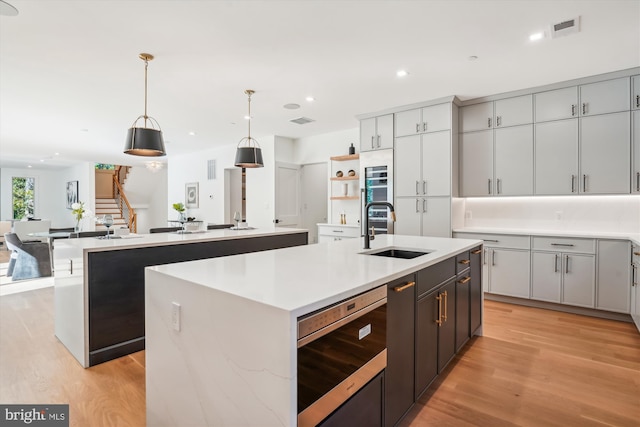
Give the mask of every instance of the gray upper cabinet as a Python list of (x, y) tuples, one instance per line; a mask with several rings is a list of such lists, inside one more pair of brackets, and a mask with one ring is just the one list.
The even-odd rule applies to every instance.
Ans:
[(460, 109), (460, 128), (461, 132), (465, 132), (492, 129), (493, 127), (493, 112), (494, 102), (487, 102), (465, 106)]
[(541, 122), (564, 119), (578, 116), (578, 86), (571, 87), (543, 92), (534, 94), (535, 110), (535, 122)]
[(535, 124), (535, 195), (568, 195), (578, 193), (578, 149), (579, 145), (578, 132), (578, 120), (570, 119)]
[(533, 100), (532, 95), (524, 95), (495, 101), (495, 121), (494, 128), (497, 128), (529, 124), (533, 122)]
[(435, 132), (451, 129), (451, 103), (445, 103), (401, 112), (395, 114), (395, 136), (398, 137), (418, 134), (422, 133)]
[(632, 111), (632, 148), (633, 156), (631, 180), (631, 191), (635, 194), (640, 194), (640, 110)]
[(624, 111), (628, 111), (630, 103), (630, 78), (621, 78), (583, 85), (580, 86), (580, 112), (581, 116), (589, 116)]
[(630, 113), (626, 112), (580, 118), (580, 191), (589, 194), (630, 194)]
[(384, 149), (393, 148), (393, 134), (394, 130), (393, 123), (393, 114), (388, 114), (386, 115), (360, 120), (360, 151), (370, 151), (380, 149)]
[(495, 130), (495, 145), (494, 150), (495, 160), (495, 177), (493, 194), (500, 196), (515, 195), (533, 195), (533, 125), (524, 125)]
[(640, 75), (635, 75), (637, 76), (632, 76), (631, 81), (632, 87), (632, 91), (631, 108), (634, 110), (640, 110)]
[(459, 171), (460, 180), (459, 181), (461, 194), (465, 197), (484, 196), (493, 194), (493, 130), (483, 131), (460, 134)]
[(533, 122), (533, 106), (532, 95), (524, 95), (500, 100), (470, 105), (461, 108), (460, 121), (460, 128), (461, 132), (465, 132), (528, 124)]

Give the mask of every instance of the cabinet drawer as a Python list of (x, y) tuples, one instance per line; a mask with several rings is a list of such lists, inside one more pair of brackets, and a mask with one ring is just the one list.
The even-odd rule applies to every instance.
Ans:
[(334, 225), (318, 225), (318, 235), (330, 236), (343, 237), (347, 238), (351, 237), (352, 238), (359, 237), (360, 233), (359, 227), (354, 227)]
[(516, 235), (503, 235), (495, 234), (473, 233), (454, 233), (454, 237), (470, 239), (483, 240), (485, 247), (508, 248), (530, 250), (530, 236)]
[(532, 246), (533, 250), (557, 251), (562, 252), (589, 253), (595, 253), (595, 239), (590, 239), (570, 238), (564, 237), (533, 237)]
[(418, 272), (418, 280), (417, 295), (418, 297), (431, 290), (438, 285), (455, 276), (456, 274), (456, 257), (452, 257), (432, 266), (426, 268)]
[(459, 254), (455, 257), (456, 263), (456, 271), (455, 269), (456, 274), (458, 274), (465, 270), (469, 268), (471, 263), (470, 259), (470, 255), (469, 251), (466, 251), (460, 254)]

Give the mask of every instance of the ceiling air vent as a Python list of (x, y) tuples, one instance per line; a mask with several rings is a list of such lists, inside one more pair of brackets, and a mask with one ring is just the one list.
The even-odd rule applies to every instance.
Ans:
[(295, 123), (302, 125), (315, 121), (315, 120), (305, 117), (300, 117), (292, 119), (289, 121)]
[(576, 33), (580, 31), (580, 17), (578, 17), (558, 23), (551, 25), (551, 37), (554, 38), (565, 36)]

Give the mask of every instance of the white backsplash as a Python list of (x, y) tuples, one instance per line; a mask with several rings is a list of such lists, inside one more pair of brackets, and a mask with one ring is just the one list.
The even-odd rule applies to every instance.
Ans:
[(618, 232), (640, 233), (640, 196), (570, 196), (568, 197), (551, 197), (467, 198), (455, 199), (452, 205), (454, 230), (463, 223), (463, 227), (477, 227), (517, 229), (534, 229), (579, 231)]

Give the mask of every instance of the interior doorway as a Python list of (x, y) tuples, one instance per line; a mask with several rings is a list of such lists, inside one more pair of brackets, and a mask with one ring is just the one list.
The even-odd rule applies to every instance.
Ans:
[(234, 223), (234, 215), (236, 211), (241, 213), (242, 222), (246, 217), (246, 210), (244, 186), (244, 169), (235, 167), (233, 168), (228, 168), (224, 170), (224, 222), (228, 224)]
[(300, 170), (301, 192), (301, 204), (300, 227), (309, 230), (309, 243), (318, 243), (317, 223), (327, 223), (328, 201), (328, 187), (327, 162), (323, 163), (314, 163), (301, 165)]

